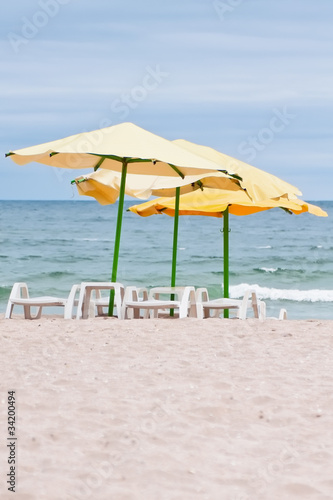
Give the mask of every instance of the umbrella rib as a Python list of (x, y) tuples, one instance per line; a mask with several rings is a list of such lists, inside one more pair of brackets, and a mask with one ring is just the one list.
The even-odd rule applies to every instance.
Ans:
[[(128, 163), (141, 162), (148, 162), (153, 161), (151, 162), (155, 165), (158, 160), (140, 159), (130, 159), (129, 158)], [(185, 178), (185, 175), (181, 172), (179, 168), (172, 164), (165, 162), (183, 179)]]
[(81, 178), (83, 179), (75, 179), (71, 181), (71, 184), (78, 184), (87, 180), (86, 178)]
[[(154, 165), (157, 161), (161, 161), (160, 160), (156, 160), (137, 158), (123, 158), (113, 155), (102, 155), (103, 157), (105, 159), (111, 159), (122, 162), (125, 160), (127, 164), (131, 163), (152, 162)], [(181, 172), (179, 168), (172, 164), (166, 162), (183, 180), (186, 176)], [(97, 155), (97, 156), (101, 156), (101, 155)]]
[(126, 161), (129, 163), (148, 162), (153, 162), (154, 164), (154, 160), (149, 159), (135, 158), (130, 158)]
[(294, 213), (289, 209), (285, 207), (280, 207), (282, 206), (278, 207), (279, 208), (283, 210), (287, 213), (291, 215)]
[(97, 163), (94, 168), (94, 171), (97, 171), (100, 166), (101, 166), (105, 159), (105, 157), (101, 157), (99, 161)]
[(238, 180), (241, 181), (243, 180), (243, 178), (237, 174), (233, 173), (234, 174), (229, 173), (227, 170), (223, 169), (218, 169), (218, 171)]
[(169, 163), (167, 164), (183, 179), (185, 178), (184, 174), (174, 165)]
[(114, 155), (103, 155), (95, 153), (86, 153), (92, 155), (101, 157), (104, 159), (109, 159), (121, 162), (122, 164), (125, 160), (127, 164), (130, 163), (146, 162), (150, 162), (153, 160), (149, 159), (134, 158), (126, 157), (121, 157)]

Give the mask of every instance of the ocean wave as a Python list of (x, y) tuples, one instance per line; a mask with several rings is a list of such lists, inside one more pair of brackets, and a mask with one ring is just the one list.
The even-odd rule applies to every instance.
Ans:
[(222, 260), (222, 256), (220, 255), (199, 255), (193, 254), (191, 257), (192, 262), (193, 260), (205, 262), (208, 261), (216, 261), (216, 260), (220, 261)]
[(324, 251), (332, 251), (333, 249), (333, 247), (331, 246), (319, 245), (315, 245), (317, 246), (311, 246), (310, 249), (312, 250), (316, 250), (320, 249)]
[(266, 245), (264, 246), (260, 246), (254, 247), (257, 249), (270, 249), (273, 247), (270, 245)]
[(41, 273), (43, 277), (47, 276), (49, 277), (56, 278), (60, 278), (60, 277), (73, 275), (75, 273), (68, 271), (52, 271), (48, 272), (45, 272)]
[(300, 274), (304, 274), (305, 272), (305, 270), (299, 269), (289, 269), (277, 267), (277, 268), (272, 267), (270, 268), (266, 267), (262, 267), (260, 268), (256, 268), (252, 269), (256, 272), (267, 273), (275, 273), (280, 274), (285, 273)]
[[(241, 276), (242, 274), (241, 272), (235, 271), (229, 269), (229, 276)], [(216, 271), (211, 271), (211, 274), (214, 275), (223, 276), (223, 269)]]
[(230, 298), (242, 298), (246, 290), (250, 289), (255, 291), (259, 299), (280, 300), (284, 300), (302, 302), (333, 302), (333, 290), (312, 289), (310, 290), (286, 289), (282, 289), (262, 287), (257, 284), (249, 285), (251, 284), (242, 283), (242, 284), (230, 287)]
[(255, 268), (254, 271), (260, 271), (268, 273), (274, 273), (280, 270), (283, 270), (280, 268), (269, 268), (264, 267), (260, 268)]
[(91, 241), (106, 242), (110, 242), (112, 241), (111, 238), (73, 238), (72, 241)]
[(16, 259), (19, 261), (24, 260), (24, 261), (26, 260), (37, 259), (41, 259), (42, 257), (42, 255), (25, 255), (27, 256), (23, 256)]

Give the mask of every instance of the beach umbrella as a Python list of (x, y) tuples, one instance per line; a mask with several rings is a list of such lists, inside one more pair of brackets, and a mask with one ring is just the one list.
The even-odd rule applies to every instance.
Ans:
[[(227, 208), (230, 214), (241, 216), (256, 213), (274, 208), (282, 208), (293, 213), (298, 214), (308, 212), (314, 215), (321, 216), (327, 216), (327, 213), (319, 207), (297, 198), (290, 200), (282, 196), (275, 199), (268, 199), (256, 202), (253, 202), (244, 191), (239, 191), (231, 192), (227, 190), (223, 191), (216, 189), (203, 188), (205, 189), (185, 194), (180, 196), (179, 205), (179, 215), (195, 215), (208, 216), (222, 218), (225, 211)], [(136, 205), (131, 206), (128, 210), (143, 217), (147, 217), (154, 214), (159, 214), (163, 213), (171, 216), (175, 216), (175, 197), (161, 197)]]
[[(172, 280), (175, 287), (176, 277), (177, 241), (178, 237), (178, 215), (197, 215), (223, 218), (223, 245), (224, 269), (223, 273), (224, 279), (224, 297), (229, 298), (229, 213), (240, 216), (247, 215), (275, 208), (281, 208), (287, 211), (297, 214), (308, 212), (317, 216), (327, 216), (327, 213), (318, 207), (296, 198), (289, 201), (285, 195), (275, 199), (270, 199), (254, 202), (250, 199), (246, 192), (240, 190), (231, 192), (207, 188), (182, 195), (178, 199), (174, 197), (154, 199), (142, 204), (132, 206), (128, 210), (143, 217), (147, 217), (151, 215), (164, 213), (175, 218), (173, 244), (172, 271)], [(224, 315), (228, 318), (228, 311), (225, 309)]]
[[(240, 190), (245, 191), (241, 186), (241, 182), (238, 177), (231, 174), (228, 176), (219, 172), (212, 172), (193, 175), (188, 175), (180, 187), (179, 180), (175, 178), (166, 179), (165, 177), (161, 176), (140, 175), (128, 173), (126, 179), (125, 194), (140, 199), (148, 199), (151, 195), (169, 197), (175, 196), (178, 186), (180, 194), (196, 191), (195, 190), (218, 185), (219, 189), (226, 189), (230, 191), (236, 191)], [(106, 205), (114, 203), (118, 199), (121, 183), (121, 174), (100, 167), (97, 171), (77, 177), (71, 183), (76, 185), (79, 194), (95, 198), (102, 205)]]
[[(272, 174), (271, 174), (207, 146), (199, 145), (182, 139), (178, 139), (173, 142), (190, 152), (195, 153), (202, 157), (215, 162), (223, 169), (232, 167), (234, 173), (242, 178), (242, 187), (246, 189), (246, 192), (253, 202), (258, 202), (283, 197), (289, 200), (293, 199), (302, 194), (298, 188)], [(229, 230), (229, 212), (227, 209), (224, 214), (224, 235), (225, 233), (224, 244), (225, 248), (224, 259), (228, 270), (229, 267), (228, 262), (229, 257), (228, 250), (229, 247), (226, 240)], [(227, 271), (224, 277), (225, 282), (224, 291), (224, 296), (229, 298), (229, 275)], [(210, 188), (218, 187), (211, 183)], [(174, 219), (178, 218), (177, 211)]]
[[(181, 187), (193, 182), (205, 174), (216, 173), (220, 176), (230, 177), (225, 171), (212, 161), (189, 151), (174, 143), (141, 128), (131, 123), (124, 123), (91, 132), (85, 132), (61, 139), (9, 152), (7, 155), (17, 164), (24, 165), (30, 162), (35, 162), (55, 167), (75, 169), (89, 168), (95, 170), (101, 167), (105, 169), (120, 173), (119, 201), (111, 281), (117, 281), (117, 272), (122, 221), (123, 206), (127, 174), (146, 175), (153, 181), (154, 177), (164, 177), (164, 187)], [(111, 293), (110, 298), (109, 313), (111, 316), (113, 309), (113, 298)], [(145, 190), (149, 193), (149, 185)]]
[[(232, 189), (234, 191), (246, 191), (247, 199), (256, 202), (272, 198), (284, 196), (288, 199), (292, 199), (301, 194), (298, 188), (275, 176), (241, 161), (219, 152), (209, 147), (199, 145), (180, 139), (172, 141), (186, 151), (196, 154), (202, 158), (211, 161), (219, 165), (220, 170), (231, 172), (231, 167), (234, 175), (238, 176), (238, 185), (235, 180)], [(104, 204), (111, 203), (114, 195), (114, 185), (117, 181), (111, 172), (105, 174), (101, 171), (76, 179), (78, 189), (81, 194), (92, 196), (96, 198), (100, 203)], [(200, 188), (223, 189), (221, 190), (229, 189), (225, 184), (221, 185), (221, 181), (217, 173), (207, 178), (201, 179), (200, 183), (194, 183), (186, 188), (191, 191)], [(178, 237), (178, 216), (177, 209), (179, 196), (187, 191), (178, 189), (177, 187), (175, 194), (163, 189), (151, 191), (151, 193), (157, 196), (172, 196), (176, 195), (176, 207), (174, 226), (174, 242)], [(176, 258), (176, 246), (174, 243), (173, 260), (173, 267), (171, 279), (171, 286), (175, 286)], [(224, 224), (226, 229), (228, 225), (228, 212), (225, 213)], [(224, 289), (225, 296), (228, 296), (229, 287), (227, 285)], [(227, 251), (225, 253), (225, 260), (227, 260), (228, 256)], [(228, 272), (224, 278), (228, 280)], [(225, 169), (227, 165), (229, 170)]]

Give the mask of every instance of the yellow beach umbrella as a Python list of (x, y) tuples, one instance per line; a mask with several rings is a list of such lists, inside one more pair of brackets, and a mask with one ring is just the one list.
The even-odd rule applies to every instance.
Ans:
[[(145, 130), (131, 123), (124, 123), (91, 132), (85, 132), (61, 139), (9, 152), (6, 156), (10, 156), (13, 161), (20, 165), (25, 165), (30, 162), (35, 162), (60, 168), (80, 169), (84, 168), (97, 169), (103, 165), (103, 168), (120, 174), (119, 201), (111, 281), (116, 281), (122, 220), (123, 206), (127, 174), (135, 175), (139, 174), (148, 176), (151, 181), (158, 176), (163, 178), (162, 186), (168, 188), (171, 184), (171, 188), (183, 186), (211, 173), (218, 173), (219, 177), (231, 178), (221, 167), (210, 160), (185, 149), (178, 145), (159, 136)], [(113, 309), (113, 301), (110, 296), (109, 315)], [(148, 184), (145, 188), (147, 194), (150, 188)]]
[(103, 168), (122, 173), (124, 164), (127, 164), (127, 173), (142, 174), (181, 178), (199, 173), (201, 168), (202, 172), (221, 170), (213, 161), (191, 152), (176, 144), (131, 123), (123, 123), (117, 125), (89, 132), (84, 132), (61, 139), (13, 151), (7, 154), (17, 164), (24, 165), (32, 161), (60, 168), (80, 169), (85, 168), (95, 169), (103, 165)]
[[(143, 217), (147, 217), (151, 215), (164, 213), (175, 218), (173, 249), (172, 268), (172, 279), (175, 284), (177, 252), (178, 226), (178, 215), (196, 215), (216, 217), (224, 217), (224, 225), (223, 229), (224, 237), (223, 251), (224, 259), (224, 297), (229, 297), (229, 213), (240, 216), (256, 213), (274, 208), (281, 208), (290, 212), (297, 214), (308, 212), (314, 215), (326, 217), (327, 213), (318, 207), (296, 198), (292, 200), (288, 200), (286, 196), (274, 199), (268, 199), (256, 202), (251, 201), (248, 195), (243, 191), (237, 191), (231, 192), (214, 189), (199, 190), (180, 196), (178, 201), (175, 197), (163, 198), (159, 198), (137, 205), (131, 206), (128, 210)], [(226, 309), (224, 317), (228, 317), (228, 312)]]
[[(275, 208), (282, 208), (297, 214), (308, 212), (314, 215), (327, 217), (327, 213), (319, 207), (306, 202), (297, 198), (289, 200), (285, 197), (281, 197), (276, 199), (268, 199), (256, 202), (252, 202), (244, 191), (239, 191), (231, 192), (227, 190), (223, 191), (216, 189), (204, 189), (185, 194), (180, 196), (179, 209), (179, 215), (194, 215), (209, 216), (221, 218), (227, 208), (229, 213), (237, 216), (247, 215)], [(175, 197), (164, 197), (151, 200), (144, 203), (132, 206), (128, 210), (141, 216), (146, 217), (155, 214), (164, 213), (171, 216), (175, 216)]]
[[(283, 196), (289, 200), (293, 199), (302, 194), (298, 188), (271, 174), (239, 160), (229, 156), (214, 149), (209, 147), (196, 144), (182, 139), (172, 141), (186, 150), (197, 154), (203, 158), (208, 159), (217, 163), (221, 169), (232, 168), (234, 173), (240, 176), (241, 180), (241, 186), (244, 188), (251, 201), (256, 202), (264, 201), (268, 199), (275, 199)], [(229, 298), (229, 276), (227, 271), (224, 277), (225, 282), (224, 291), (224, 296)], [(224, 214), (224, 227), (228, 227), (229, 213), (227, 209)], [(219, 188), (211, 183), (209, 188)], [(178, 226), (178, 221), (174, 223)], [(178, 219), (177, 213), (175, 219)]]
[[(160, 177), (149, 175), (140, 175), (128, 173), (126, 179), (125, 194), (140, 199), (148, 199), (151, 195), (158, 196), (174, 196), (178, 187), (180, 194), (190, 193), (200, 188), (214, 186), (218, 185), (218, 189), (226, 189), (229, 191), (236, 191), (240, 190), (244, 192), (239, 180), (220, 172), (210, 172), (209, 174), (200, 172), (200, 174), (192, 175), (187, 175), (180, 185), (179, 179), (174, 177), (170, 178)], [(113, 203), (118, 199), (121, 183), (121, 174), (100, 167), (97, 171), (75, 178), (71, 183), (76, 185), (79, 195), (94, 197), (102, 206)]]

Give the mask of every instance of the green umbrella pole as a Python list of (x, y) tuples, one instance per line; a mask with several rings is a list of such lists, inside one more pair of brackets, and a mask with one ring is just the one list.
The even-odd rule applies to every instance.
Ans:
[[(123, 158), (123, 162), (120, 189), (118, 203), (118, 207), (117, 222), (115, 239), (113, 259), (113, 264), (112, 271), (111, 282), (117, 282), (117, 274), (119, 253), (121, 232), (122, 225), (123, 211), (125, 191), (126, 178), (127, 170), (127, 160)], [(108, 312), (108, 316), (112, 316), (113, 314), (115, 293), (114, 290), (110, 290), (109, 307)]]
[[(176, 187), (175, 206), (174, 224), (173, 245), (172, 268), (171, 283), (171, 287), (176, 286), (176, 274), (177, 258), (178, 236), (179, 214), (180, 192), (180, 187)], [(172, 308), (170, 311), (170, 316), (174, 316), (174, 311)], [(174, 300), (174, 295), (171, 295), (171, 300)]]
[[(228, 207), (223, 213), (223, 258), (224, 264), (223, 262), (224, 268), (224, 298), (229, 298), (229, 212)], [(229, 310), (225, 308), (224, 313), (224, 318), (229, 318)]]

